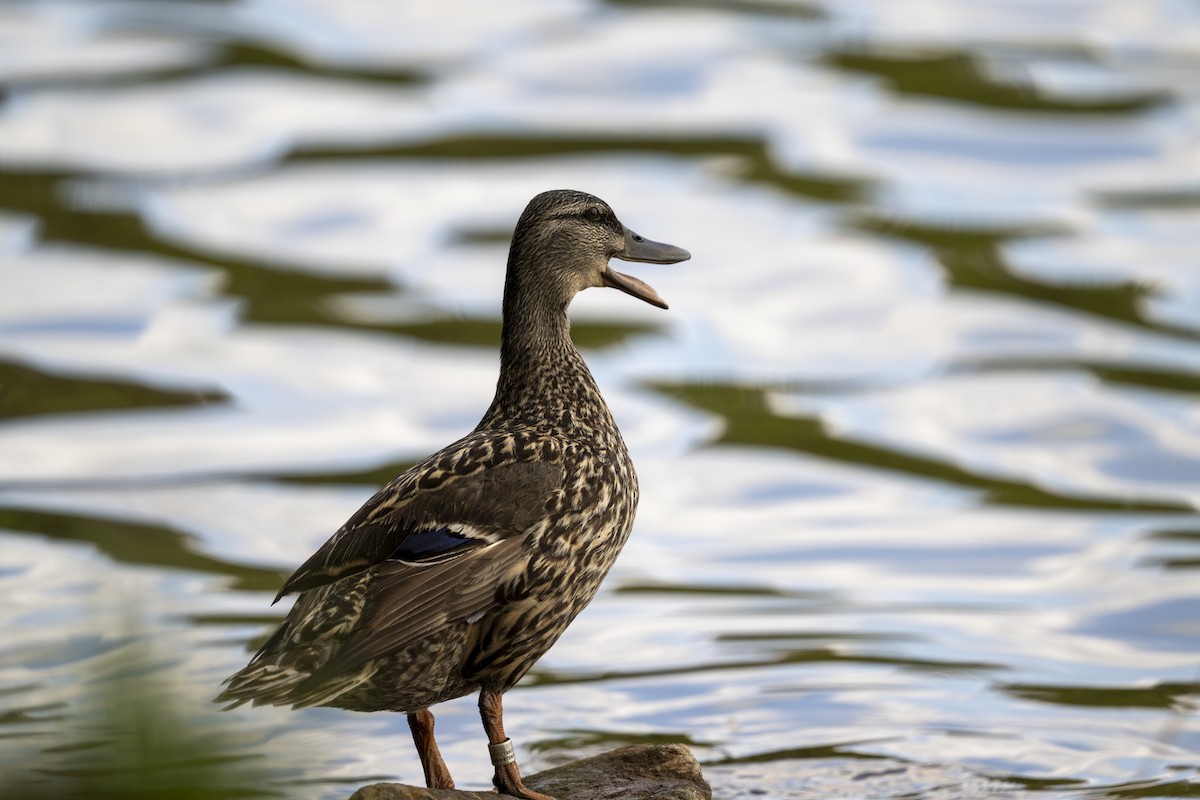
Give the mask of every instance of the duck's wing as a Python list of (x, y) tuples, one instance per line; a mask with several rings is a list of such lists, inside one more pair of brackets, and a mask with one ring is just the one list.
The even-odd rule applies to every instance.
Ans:
[(326, 703), (370, 677), (369, 662), (446, 626), (478, 618), (497, 602), (497, 589), (520, 574), (527, 557), (523, 546), (563, 487), (562, 445), (558, 440), (492, 435), (476, 432), (412, 468), (380, 491), (286, 581), (277, 599), (290, 592), (301, 592), (286, 620), (245, 669), (234, 676), (220, 700), (264, 702), (302, 706)]
[(358, 579), (349, 578), (345, 592), (329, 587), (302, 595), (290, 617), (292, 642), (312, 643), (324, 639), (324, 656), (289, 691), (286, 702), (296, 707), (324, 704), (372, 676), (371, 662), (455, 623), (476, 621), (495, 605), (497, 588), (521, 570), (523, 537), (512, 537), (470, 549), (451, 561), (429, 564), (412, 564), (390, 561)]
[(352, 575), (388, 561), (425, 566), (452, 561), (473, 550), (525, 532), (545, 513), (547, 500), (562, 486), (563, 472), (560, 448), (555, 440), (528, 442), (506, 438), (470, 436), (410, 469), (375, 495), (285, 582), (275, 601), (290, 593), (307, 591)]
[(279, 596), (295, 590), (302, 593), (284, 625), (255, 658), (270, 662), (275, 654), (290, 653), (287, 659), (312, 660), (300, 672), (308, 674), (288, 689), (285, 702), (296, 705), (323, 704), (370, 676), (362, 669), (373, 660), (451, 624), (478, 619), (496, 604), (497, 589), (521, 574), (527, 556), (524, 550), (528, 534), (546, 516), (548, 504), (563, 487), (563, 468), (558, 447), (523, 449), (502, 445), (476, 457), (464, 456), (480, 449), (455, 446), (414, 467), (375, 496), (286, 582)]

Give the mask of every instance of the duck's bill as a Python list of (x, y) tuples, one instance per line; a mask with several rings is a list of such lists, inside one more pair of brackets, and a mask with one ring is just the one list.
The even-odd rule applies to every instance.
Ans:
[(626, 261), (667, 264), (680, 262), (690, 259), (690, 253), (684, 249), (668, 244), (648, 240), (625, 227), (624, 231), (625, 237), (624, 248), (619, 252), (615, 254), (616, 258)]
[[(617, 259), (628, 261), (665, 264), (681, 262), (690, 258), (690, 252), (676, 246), (648, 240), (625, 227), (625, 243), (623, 249), (614, 255)], [(618, 289), (651, 304), (664, 309), (668, 308), (667, 304), (652, 287), (635, 277), (613, 270), (610, 265), (602, 275), (605, 285)]]

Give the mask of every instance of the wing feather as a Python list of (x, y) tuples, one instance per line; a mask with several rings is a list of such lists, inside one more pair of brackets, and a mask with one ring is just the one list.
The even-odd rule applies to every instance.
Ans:
[(518, 535), (470, 550), (452, 561), (426, 565), (389, 562), (380, 567), (372, 578), (366, 599), (364, 616), (340, 644), (332, 656), (297, 687), (296, 697), (321, 693), (328, 684), (339, 676), (354, 672), (372, 660), (398, 650), (450, 624), (466, 621), (486, 612), (495, 605), (497, 588), (520, 567), (526, 537)]
[(471, 535), (488, 542), (523, 533), (540, 518), (552, 493), (562, 484), (562, 465), (557, 459), (516, 461), (513, 457), (495, 458), (463, 476), (447, 470), (446, 456), (434, 456), (405, 473), (374, 496), (285, 582), (274, 602), (293, 592), (304, 592), (356, 574), (383, 562), (412, 536), (442, 528), (471, 531)]

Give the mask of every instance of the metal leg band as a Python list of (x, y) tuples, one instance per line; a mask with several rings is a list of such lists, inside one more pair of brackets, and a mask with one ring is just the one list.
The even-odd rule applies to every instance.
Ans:
[(510, 739), (504, 739), (506, 740), (498, 744), (489, 744), (488, 748), (492, 764), (497, 767), (501, 767), (513, 763), (516, 761), (514, 748)]

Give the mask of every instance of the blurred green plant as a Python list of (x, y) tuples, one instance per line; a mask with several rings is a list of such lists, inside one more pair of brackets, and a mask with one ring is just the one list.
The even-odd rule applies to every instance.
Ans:
[(52, 716), (40, 716), (38, 730), (0, 737), (0, 743), (28, 748), (31, 743), (41, 745), (24, 769), (12, 770), (13, 753), (4, 756), (5, 774), (0, 779), (0, 797), (33, 800), (72, 798), (91, 800), (213, 800), (224, 798), (284, 797), (302, 770), (303, 753), (272, 754), (268, 763), (265, 754), (245, 751), (255, 732), (245, 730), (244, 721), (219, 715), (214, 706), (169, 676), (170, 662), (143, 644), (148, 636), (125, 637), (127, 644), (90, 659), (92, 663), (73, 697)]

